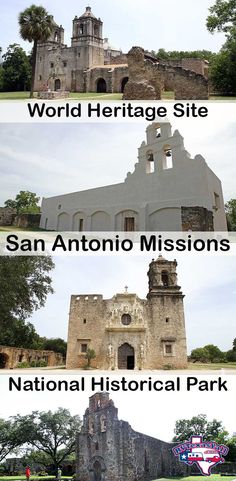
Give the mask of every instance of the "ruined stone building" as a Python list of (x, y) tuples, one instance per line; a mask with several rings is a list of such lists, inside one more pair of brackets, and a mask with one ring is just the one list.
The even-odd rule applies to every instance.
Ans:
[(131, 427), (128, 422), (124, 421), (118, 419), (118, 411), (113, 402), (109, 397), (109, 393), (102, 392), (94, 394), (89, 400), (89, 406), (86, 410), (83, 420), (83, 425), (80, 433), (77, 438), (77, 472), (76, 477), (77, 481), (144, 481), (155, 480), (159, 478), (178, 476), (187, 476), (187, 467), (176, 460), (172, 452), (172, 448), (174, 444), (165, 442), (135, 431)]
[(22, 348), (13, 347), (0, 345), (0, 369), (13, 369), (17, 368), (19, 363), (25, 362), (29, 364), (32, 362), (36, 362), (45, 361), (49, 367), (51, 367), (65, 364), (64, 362), (62, 354), (53, 351), (45, 350), (41, 350)]
[(68, 369), (81, 368), (86, 365), (86, 353), (88, 348), (95, 350), (96, 356), (93, 362), (93, 366), (102, 369), (161, 369), (166, 367), (173, 368), (187, 368), (187, 362), (186, 338), (183, 301), (184, 297), (178, 285), (176, 269), (177, 261), (169, 261), (160, 256), (157, 260), (150, 263), (148, 272), (149, 288), (147, 299), (140, 299), (137, 294), (128, 292), (115, 294), (111, 299), (105, 299), (99, 294), (79, 294), (71, 296), (71, 301), (69, 317), (67, 356), (66, 366)]
[(221, 183), (219, 179), (208, 166), (204, 158), (199, 154), (192, 158), (185, 148), (183, 138), (177, 129), (172, 133), (170, 123), (153, 123), (146, 128), (146, 139), (138, 149), (138, 161), (135, 165), (133, 173), (128, 172), (125, 181), (121, 183), (47, 198), (43, 198), (40, 227), (47, 230), (70, 231), (188, 231), (227, 231), (227, 227)]
[(117, 93), (124, 92), (124, 98), (155, 99), (161, 98), (161, 89), (170, 89), (175, 91), (175, 98), (187, 99), (203, 99), (208, 98), (207, 62), (197, 59), (184, 59), (176, 64), (176, 60), (165, 62), (151, 57), (140, 48), (132, 48), (127, 56), (120, 50), (110, 45), (107, 38), (103, 39), (103, 22), (92, 13), (91, 8), (87, 7), (85, 13), (73, 19), (71, 44), (68, 48), (64, 43), (64, 28), (54, 23), (53, 31), (47, 42), (39, 44), (37, 52), (35, 90), (42, 93), (49, 88), (52, 91), (59, 91)]

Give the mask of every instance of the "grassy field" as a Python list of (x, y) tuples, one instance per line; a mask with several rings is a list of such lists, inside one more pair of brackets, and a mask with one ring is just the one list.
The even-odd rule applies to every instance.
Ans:
[[(104, 94), (98, 93), (70, 93), (69, 100), (104, 100), (102, 101), (109, 100), (122, 100), (122, 93), (108, 93)], [(0, 100), (29, 100), (29, 92), (0, 92)], [(236, 97), (224, 96), (220, 96), (214, 95), (210, 96), (210, 100), (215, 100), (215, 101), (219, 100), (228, 101), (236, 100)], [(174, 100), (174, 92), (170, 91), (165, 91), (167, 92), (163, 92), (163, 100)], [(35, 92), (35, 99), (37, 99), (37, 95)]]
[[(204, 476), (200, 475), (198, 476), (191, 476), (182, 478), (178, 477), (168, 478), (160, 478), (157, 480), (152, 480), (155, 481), (170, 481), (175, 480), (192, 481), (196, 481), (196, 479), (198, 479), (202, 481), (209, 481), (209, 476)], [(213, 473), (210, 477), (210, 481), (228, 481), (235, 480), (236, 478), (235, 476), (222, 476), (214, 474)]]
[(213, 370), (226, 369), (224, 370), (231, 369), (236, 369), (236, 362), (230, 362), (226, 363), (222, 362), (216, 363), (193, 363), (189, 362), (188, 365), (188, 369), (193, 370)]

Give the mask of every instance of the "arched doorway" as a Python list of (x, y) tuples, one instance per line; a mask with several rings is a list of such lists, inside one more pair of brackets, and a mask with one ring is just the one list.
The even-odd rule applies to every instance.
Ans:
[(7, 354), (3, 353), (0, 353), (0, 369), (5, 369), (7, 367), (8, 361), (9, 358)]
[(129, 79), (128, 77), (124, 77), (121, 82), (121, 93), (125, 92), (124, 91), (125, 86), (127, 83)]
[(99, 78), (97, 81), (97, 93), (106, 93), (107, 91), (107, 87), (106, 82), (103, 78)]
[(57, 91), (61, 89), (61, 83), (60, 79), (56, 79), (54, 83), (54, 90)]
[(96, 460), (93, 466), (93, 468), (94, 476), (93, 481), (101, 481), (102, 479), (102, 470), (100, 462)]
[(130, 345), (127, 343), (122, 344), (118, 349), (118, 369), (124, 369), (133, 370), (135, 366), (135, 355), (134, 348)]

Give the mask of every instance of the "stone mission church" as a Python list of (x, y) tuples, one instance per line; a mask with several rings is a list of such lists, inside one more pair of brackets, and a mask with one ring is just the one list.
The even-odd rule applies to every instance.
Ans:
[[(138, 150), (138, 161), (135, 165), (133, 172), (128, 172), (124, 182), (42, 199), (40, 228), (47, 230), (87, 232), (106, 231), (217, 231), (227, 231), (227, 227), (222, 189), (220, 180), (209, 167), (203, 157), (199, 154), (192, 158), (185, 148), (183, 138), (178, 130), (173, 131), (169, 122), (161, 123), (154, 122), (146, 128), (146, 141), (142, 142)], [(110, 152), (106, 160), (110, 163)]]
[(86, 363), (86, 352), (88, 348), (96, 350), (96, 357), (93, 362), (94, 367), (107, 370), (121, 369), (125, 370), (142, 369), (161, 369), (167, 366), (171, 368), (187, 368), (187, 352), (183, 300), (184, 296), (181, 291), (177, 281), (176, 260), (170, 261), (159, 256), (157, 260), (152, 260), (148, 271), (149, 287), (147, 299), (140, 299), (136, 294), (127, 292), (115, 294), (111, 299), (105, 299), (99, 294), (79, 294), (71, 296), (69, 319), (67, 357), (66, 365), (67, 369), (82, 368)]
[[(89, 398), (89, 406), (86, 410), (83, 419), (83, 424), (80, 432), (77, 437), (76, 444), (76, 481), (148, 481), (164, 477), (169, 478), (174, 476), (178, 477), (187, 476), (188, 472), (187, 466), (176, 459), (172, 452), (175, 443), (168, 443), (133, 430), (129, 423), (118, 418), (118, 411), (113, 402), (109, 397), (109, 393), (105, 392), (95, 394)], [(155, 413), (153, 413), (154, 417), (155, 423)]]
[(103, 23), (100, 18), (96, 17), (88, 6), (83, 14), (73, 18), (71, 45), (67, 46), (64, 42), (64, 28), (54, 23), (54, 27), (51, 35), (47, 42), (38, 44), (36, 65), (35, 90), (40, 93), (41, 98), (54, 98), (47, 95), (58, 95), (66, 91), (74, 92), (123, 93), (123, 98), (132, 100), (139, 99), (160, 99), (163, 90), (173, 90), (176, 99), (208, 99), (209, 93), (208, 70), (208, 62), (200, 59), (188, 58), (179, 60), (171, 59), (167, 61), (154, 57), (140, 47), (132, 47), (126, 55), (122, 51), (110, 45), (107, 38), (103, 39)]

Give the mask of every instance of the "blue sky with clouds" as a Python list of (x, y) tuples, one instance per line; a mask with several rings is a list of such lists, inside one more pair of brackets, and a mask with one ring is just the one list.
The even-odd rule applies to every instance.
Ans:
[[(157, 50), (162, 47), (168, 50), (186, 50), (205, 49), (218, 51), (224, 42), (224, 36), (220, 34), (211, 35), (206, 28), (206, 19), (209, 13), (208, 9), (215, 2), (211, 0), (178, 0), (110, 0), (90, 0), (90, 2), (78, 0), (70, 0), (57, 2), (53, 0), (44, 0), (34, 3), (43, 5), (54, 17), (56, 22), (65, 28), (65, 41), (69, 46), (72, 29), (72, 20), (75, 15), (81, 15), (89, 3), (96, 17), (101, 17), (104, 24), (104, 37), (108, 37), (111, 43), (125, 52), (135, 45), (139, 45), (148, 50)], [(24, 45), (26, 49), (30, 50), (30, 44), (22, 42), (19, 36), (18, 20), (18, 14), (33, 2), (25, 0), (11, 0), (7, 2), (2, 0), (1, 5), (0, 34), (0, 45), (5, 50), (8, 45), (15, 42)]]

